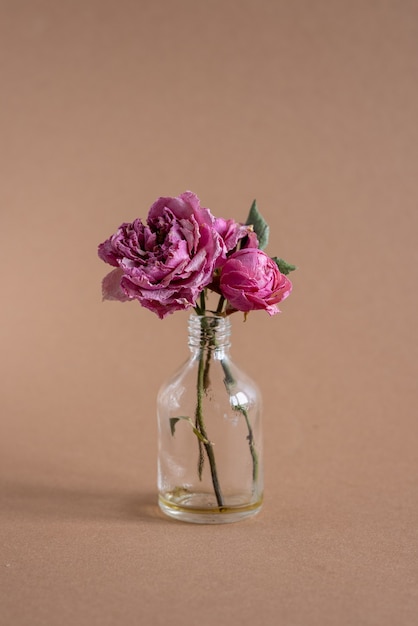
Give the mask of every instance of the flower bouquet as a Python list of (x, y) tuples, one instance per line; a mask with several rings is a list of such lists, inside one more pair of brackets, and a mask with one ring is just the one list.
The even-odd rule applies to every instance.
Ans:
[(169, 515), (186, 521), (213, 522), (241, 519), (258, 511), (262, 502), (262, 481), (260, 399), (256, 385), (233, 364), (229, 355), (230, 316), (234, 313), (264, 310), (271, 316), (279, 312), (277, 305), (291, 293), (292, 285), (287, 276), (296, 267), (277, 257), (269, 257), (265, 251), (268, 241), (269, 229), (254, 200), (245, 224), (234, 220), (214, 217), (208, 208), (201, 207), (199, 199), (194, 193), (187, 191), (177, 197), (160, 197), (151, 207), (145, 224), (139, 217), (131, 223), (123, 223), (111, 237), (99, 245), (98, 254), (103, 261), (115, 267), (102, 281), (103, 299), (122, 301), (136, 300), (162, 318), (178, 310), (195, 310), (189, 321), (189, 344), (191, 356), (172, 378), (161, 387), (158, 399), (159, 433), (159, 505)]

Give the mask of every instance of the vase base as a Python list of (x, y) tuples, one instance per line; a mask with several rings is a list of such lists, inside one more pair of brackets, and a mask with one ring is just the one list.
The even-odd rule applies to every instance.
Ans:
[(262, 506), (262, 496), (256, 502), (248, 503), (248, 499), (241, 496), (236, 496), (228, 499), (228, 504), (222, 507), (219, 507), (211, 501), (212, 497), (204, 493), (189, 493), (187, 492), (180, 496), (170, 493), (163, 495), (159, 495), (159, 506), (163, 513), (177, 520), (187, 522), (205, 524), (218, 524), (229, 523), (239, 521), (255, 515), (259, 512)]

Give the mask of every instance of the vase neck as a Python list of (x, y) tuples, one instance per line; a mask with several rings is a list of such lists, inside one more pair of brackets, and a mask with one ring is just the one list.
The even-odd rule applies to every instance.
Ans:
[(192, 353), (198, 353), (205, 350), (214, 352), (214, 355), (221, 358), (229, 352), (231, 325), (230, 320), (224, 317), (212, 315), (210, 316), (203, 316), (193, 315), (189, 317), (188, 328), (188, 344)]

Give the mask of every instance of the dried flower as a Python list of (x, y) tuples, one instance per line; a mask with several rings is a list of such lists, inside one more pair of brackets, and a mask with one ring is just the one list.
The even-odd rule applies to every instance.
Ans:
[(205, 291), (212, 291), (222, 296), (216, 312), (221, 315), (237, 311), (247, 312), (264, 308), (271, 316), (279, 311), (276, 304), (291, 294), (292, 284), (284, 275), (296, 268), (277, 257), (270, 258), (263, 250), (268, 242), (269, 227), (253, 202), (246, 224), (239, 223), (231, 219), (215, 218), (208, 208), (201, 207), (199, 198), (193, 192), (187, 191), (177, 197), (159, 197), (151, 207), (145, 225), (139, 217), (131, 223), (123, 223), (113, 235), (98, 246), (99, 258), (116, 268), (103, 279), (102, 289), (104, 299), (123, 301), (136, 300), (162, 318), (178, 310), (193, 308), (202, 316), (206, 310)]
[(224, 242), (215, 227), (215, 219), (208, 209), (200, 207), (200, 202), (196, 195), (190, 192), (185, 192), (176, 198), (161, 197), (151, 206), (146, 225), (138, 218), (132, 223), (123, 223), (116, 233), (99, 246), (99, 256), (106, 262), (119, 268), (111, 279), (107, 277), (103, 284), (103, 294), (106, 299), (130, 300), (135, 299), (162, 318), (177, 310), (182, 310), (195, 306), (199, 294), (210, 282), (218, 260), (224, 253)]
[(222, 269), (220, 280), (220, 292), (228, 302), (231, 309), (246, 312), (265, 309), (272, 316), (280, 311), (276, 305), (290, 294), (292, 287), (290, 280), (280, 272), (277, 265), (264, 251), (253, 248), (245, 248), (237, 251), (227, 260)]

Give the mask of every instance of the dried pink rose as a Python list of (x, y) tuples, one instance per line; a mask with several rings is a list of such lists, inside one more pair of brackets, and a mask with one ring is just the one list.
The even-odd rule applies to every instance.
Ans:
[(283, 274), (279, 270), (276, 263), (262, 250), (254, 248), (246, 248), (237, 251), (230, 256), (223, 266), (220, 281), (220, 290), (222, 294), (228, 301), (230, 308), (240, 311), (246, 312), (259, 309), (264, 309), (272, 316), (280, 311), (276, 305), (290, 294), (292, 287), (290, 280)]
[(245, 245), (245, 247), (258, 247), (258, 240), (256, 235), (250, 226), (235, 222), (235, 220), (231, 219), (226, 220), (222, 218), (215, 218), (214, 227), (221, 236), (223, 243), (223, 253), (217, 265), (221, 265), (226, 258), (228, 252), (232, 251), (237, 245), (240, 240), (247, 238)]
[(117, 268), (103, 280), (103, 294), (105, 299), (128, 300), (136, 299), (145, 307), (154, 312), (161, 318), (177, 310), (183, 310), (194, 306), (200, 293), (211, 281), (213, 272), (226, 254), (226, 244), (215, 227), (215, 219), (209, 209), (201, 207), (198, 196), (188, 191), (177, 197), (161, 197), (150, 207), (146, 225), (139, 219), (121, 225), (117, 232), (99, 246), (98, 253), (101, 259)]

